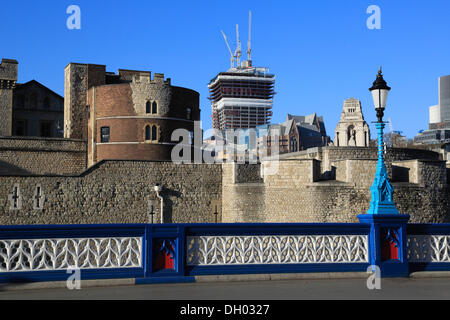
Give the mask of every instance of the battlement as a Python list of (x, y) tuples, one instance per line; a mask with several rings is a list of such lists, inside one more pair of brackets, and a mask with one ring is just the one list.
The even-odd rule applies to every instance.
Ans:
[(128, 70), (124, 69), (119, 69), (118, 71), (118, 75), (122, 81), (125, 80), (125, 81), (129, 81), (137, 83), (160, 83), (168, 85), (172, 84), (171, 83), (171, 79), (169, 78), (168, 77), (165, 81), (164, 78), (164, 74), (162, 73), (154, 73), (153, 78), (151, 77), (152, 75), (151, 71)]
[(18, 73), (18, 64), (17, 60), (7, 59), (2, 59), (1, 63), (0, 64), (0, 89), (13, 89), (15, 86), (17, 81)]

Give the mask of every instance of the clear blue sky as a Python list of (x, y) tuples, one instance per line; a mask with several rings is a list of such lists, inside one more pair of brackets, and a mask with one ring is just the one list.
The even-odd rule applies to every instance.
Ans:
[[(303, 115), (315, 112), (324, 116), (327, 132), (334, 140), (334, 129), (339, 120), (344, 100), (351, 97), (361, 99), (366, 122), (377, 120), (368, 89), (375, 79), (378, 66), (382, 65), (385, 78), (392, 89), (388, 102), (385, 119), (391, 118), (394, 130), (399, 130), (411, 138), (421, 129), (426, 129), (428, 122), (428, 107), (438, 103), (438, 76), (450, 75), (450, 0), (415, 1), (395, 0), (373, 0), (259, 1), (209, 0), (159, 1), (71, 0), (45, 1), (2, 1), (0, 16), (0, 57), (17, 59), (19, 63), (19, 82), (26, 82), (34, 78), (63, 96), (64, 90), (64, 67), (70, 62), (106, 64), (108, 71), (117, 72), (118, 68), (148, 70), (162, 73), (171, 78), (174, 85), (189, 87), (199, 92), (204, 130), (211, 127), (207, 83), (219, 72), (229, 68), (229, 54), (219, 30), (224, 30), (235, 47), (235, 24), (239, 23), (244, 53), (246, 49), (248, 22), (248, 10), (252, 10), (252, 56), (254, 65), (268, 67), (276, 76), (273, 123), (284, 121), (287, 113)], [(68, 30), (66, 9), (71, 3), (81, 7), (81, 30)], [(366, 12), (369, 5), (378, 5), (381, 10), (381, 30), (369, 30), (365, 24), (369, 16)], [(371, 124), (373, 139), (376, 132)]]

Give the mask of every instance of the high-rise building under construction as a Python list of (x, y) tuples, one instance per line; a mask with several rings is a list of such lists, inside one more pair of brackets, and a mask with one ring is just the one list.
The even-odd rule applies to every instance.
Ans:
[(229, 50), (231, 58), (231, 68), (225, 72), (220, 72), (217, 76), (212, 79), (208, 85), (212, 109), (212, 123), (214, 129), (224, 130), (229, 129), (250, 128), (269, 123), (271, 119), (274, 91), (275, 76), (269, 73), (267, 68), (252, 67), (250, 42), (251, 14), (250, 12), (249, 21), (249, 33), (248, 48), (247, 52), (248, 60), (240, 62), (241, 51), (238, 26), (236, 24), (237, 44), (237, 48), (234, 54), (232, 53), (225, 34), (222, 32)]

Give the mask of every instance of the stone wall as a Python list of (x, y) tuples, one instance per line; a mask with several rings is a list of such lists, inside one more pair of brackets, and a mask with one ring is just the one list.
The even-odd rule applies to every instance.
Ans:
[[(333, 170), (333, 163), (342, 160), (376, 160), (378, 157), (378, 149), (375, 147), (316, 147), (304, 151), (280, 155), (280, 159), (315, 159), (321, 161), (321, 172), (324, 174)], [(439, 154), (432, 151), (420, 149), (392, 148), (388, 148), (385, 157), (385, 163), (389, 177), (392, 178), (392, 171), (391, 166), (393, 161), (398, 161), (419, 159), (424, 160), (439, 160)]]
[(87, 64), (71, 63), (65, 68), (64, 119), (64, 137), (69, 138), (87, 140), (88, 112), (87, 105), (88, 107), (87, 94), (88, 89), (94, 86), (105, 84), (105, 79), (106, 65)]
[[(278, 171), (274, 174), (264, 176), (264, 183), (249, 183), (239, 177), (229, 178), (236, 172), (240, 172), (239, 168), (232, 169), (232, 164), (224, 165), (223, 180), (223, 222), (357, 222), (357, 215), (366, 213), (369, 208), (371, 199), (370, 187), (373, 183), (377, 165), (377, 160), (368, 159), (332, 161), (336, 171), (336, 180), (324, 181), (319, 181), (316, 168), (320, 167), (319, 161), (312, 159), (291, 159), (278, 161)], [(415, 163), (419, 183), (394, 182), (394, 199), (400, 213), (411, 215), (411, 222), (422, 223), (441, 223), (450, 221), (450, 190), (446, 182), (446, 171), (445, 162), (429, 160), (402, 161), (406, 166)], [(399, 161), (394, 163), (399, 166)], [(268, 163), (263, 163), (264, 168)], [(411, 177), (412, 181), (417, 178)]]
[(377, 166), (377, 160), (371, 160), (361, 159), (359, 160), (342, 160), (333, 162), (333, 164), (336, 168), (336, 181), (346, 182), (352, 185), (360, 187), (364, 187), (371, 186), (376, 172)]
[[(85, 154), (85, 152), (73, 152), (77, 145), (82, 151), (86, 142), (60, 139), (34, 139), (34, 148), (39, 151), (19, 150), (22, 139), (0, 139), (10, 149), (15, 148), (14, 155), (25, 154), (16, 161), (26, 160), (31, 169), (0, 177), (0, 203), (2, 203), (0, 214), (0, 224), (125, 223), (146, 222), (150, 221), (148, 214), (149, 200), (154, 209), (154, 222), (160, 222), (159, 201), (152, 187), (157, 183), (163, 186), (163, 194), (165, 201), (165, 222), (214, 222), (216, 218), (220, 222), (357, 222), (357, 215), (368, 211), (370, 203), (370, 187), (373, 182), (377, 161), (373, 159), (358, 159), (334, 160), (330, 163), (336, 168), (336, 180), (321, 181), (321, 161), (314, 158), (304, 159), (283, 159), (279, 161), (264, 161), (262, 165), (229, 163), (222, 164), (175, 164), (171, 162), (143, 161), (102, 161), (80, 174), (71, 176), (43, 175), (42, 171), (50, 167), (56, 171), (73, 162), (54, 158), (36, 161), (33, 155), (52, 155), (51, 145), (58, 150), (54, 155), (71, 154)], [(401, 177), (398, 182), (393, 182), (395, 202), (399, 211), (411, 215), (411, 222), (430, 223), (449, 222), (450, 195), (445, 162), (433, 160), (392, 161), (392, 175)], [(45, 197), (43, 209), (36, 208), (43, 197)], [(19, 210), (11, 207), (14, 203), (23, 205)], [(25, 176), (31, 172), (37, 176)], [(54, 146), (59, 141), (62, 145)]]
[(57, 138), (7, 137), (0, 137), (0, 175), (70, 175), (79, 174), (86, 169), (86, 142), (78, 140), (61, 139)]
[(239, 165), (235, 165), (234, 167), (236, 171), (235, 176), (236, 182), (244, 182), (248, 183), (263, 182), (263, 179), (261, 175), (261, 166), (258, 164), (243, 164)]
[[(214, 222), (214, 203), (221, 199), (221, 183), (222, 169), (220, 165), (177, 165), (170, 162), (128, 161), (102, 161), (77, 177), (51, 177), (47, 176), (25, 177), (16, 176), (0, 177), (0, 225), (23, 224), (80, 224), (103, 223), (145, 223), (150, 221), (148, 213), (149, 199), (155, 208), (154, 222), (160, 222), (160, 203), (153, 188), (157, 183), (163, 187), (161, 194), (164, 198), (164, 222)], [(21, 198), (22, 205), (21, 209), (11, 210), (15, 187), (19, 187), (16, 197)], [(39, 187), (45, 199), (42, 210), (35, 209)]]

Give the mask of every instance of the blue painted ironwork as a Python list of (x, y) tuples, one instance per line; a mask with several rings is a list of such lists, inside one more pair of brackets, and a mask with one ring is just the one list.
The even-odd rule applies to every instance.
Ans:
[[(450, 224), (406, 224), (410, 216), (401, 214), (387, 215), (371, 215), (366, 214), (358, 216), (360, 223), (336, 224), (266, 224), (262, 223), (250, 224), (139, 224), (117, 225), (47, 225), (25, 226), (0, 226), (0, 242), (7, 240), (46, 239), (106, 238), (113, 237), (120, 238), (129, 237), (142, 239), (142, 263), (140, 267), (124, 268), (81, 269), (81, 279), (135, 278), (137, 283), (192, 282), (199, 275), (278, 273), (321, 272), (349, 272), (354, 271), (365, 272), (370, 265), (379, 266), (383, 277), (406, 277), (410, 271), (445, 270), (450, 271)], [(284, 237), (296, 236), (315, 237), (331, 237), (340, 236), (350, 236), (364, 235), (368, 237), (367, 253), (368, 257), (367, 262), (359, 263), (294, 263), (198, 265), (187, 265), (187, 238), (209, 236), (220, 237), (244, 237), (248, 236), (265, 237), (277, 236)], [(66, 281), (70, 275), (64, 270), (35, 270), (19, 272), (0, 272), (0, 282)], [(174, 270), (153, 270), (154, 249), (157, 243), (163, 244), (158, 249), (168, 253), (174, 258)], [(381, 254), (381, 244), (385, 241), (394, 241), (398, 251), (398, 259), (383, 261)], [(413, 241), (419, 242), (420, 248), (419, 257), (408, 258), (408, 254), (414, 254)], [(395, 230), (395, 234), (386, 232), (382, 238), (383, 231)], [(6, 249), (0, 246), (0, 254), (4, 254)]]
[[(410, 270), (411, 272), (420, 271), (450, 271), (450, 224), (407, 224), (408, 242), (408, 254)], [(420, 243), (415, 243), (418, 239)]]
[[(370, 265), (374, 268), (376, 266), (380, 268), (381, 276), (386, 277), (407, 277), (409, 274), (409, 268), (407, 256), (407, 241), (406, 226), (410, 216), (402, 214), (363, 214), (357, 216), (360, 222), (371, 226), (369, 239)], [(394, 260), (384, 260), (382, 254), (382, 248), (385, 241), (382, 236), (383, 230), (396, 230), (396, 237), (398, 244), (398, 257)]]
[[(256, 223), (258, 224), (141, 224), (107, 225), (45, 225), (23, 226), (0, 226), (0, 241), (14, 240), (23, 241), (30, 239), (48, 239), (54, 242), (58, 239), (102, 238), (118, 237), (116, 238), (131, 237), (141, 239), (142, 249), (141, 266), (134, 268), (123, 268), (81, 269), (81, 279), (135, 278), (137, 283), (178, 282), (194, 281), (193, 275), (210, 274), (274, 273), (311, 272), (338, 272), (365, 271), (368, 266), (368, 262), (358, 263), (308, 263), (270, 264), (202, 266), (186, 266), (186, 239), (190, 236), (210, 235), (215, 236), (240, 236), (244, 235), (265, 236), (301, 235), (308, 236), (348, 236), (369, 235), (370, 225), (362, 224), (273, 224)], [(26, 271), (18, 272), (0, 272), (0, 282), (22, 282), (67, 280), (70, 275), (64, 270), (38, 270)], [(164, 252), (168, 250), (170, 256), (174, 258), (174, 269), (154, 270), (155, 249), (160, 243), (164, 244), (157, 248)], [(368, 247), (364, 252), (368, 255)]]
[(369, 211), (368, 209), (367, 214), (399, 214), (397, 209), (393, 200), (393, 195), (394, 189), (389, 181), (387, 172), (384, 160), (383, 151), (384, 142), (383, 141), (383, 130), (386, 124), (382, 122), (376, 122), (375, 125), (377, 129), (378, 141), (378, 159), (377, 168), (374, 181), (370, 189), (371, 191), (371, 201)]

